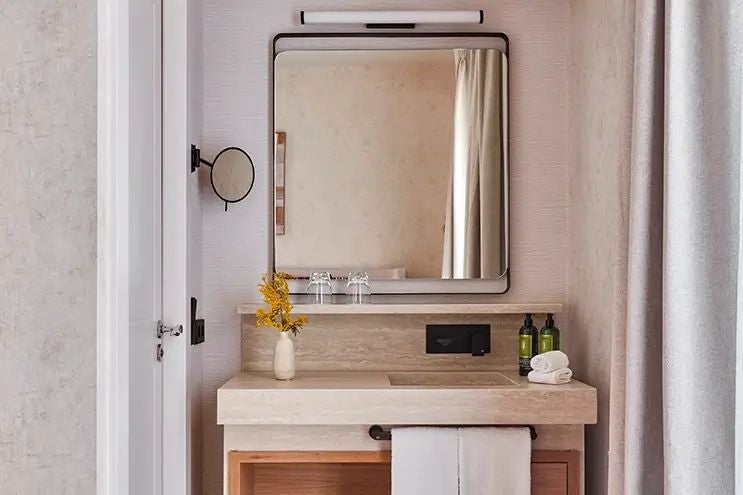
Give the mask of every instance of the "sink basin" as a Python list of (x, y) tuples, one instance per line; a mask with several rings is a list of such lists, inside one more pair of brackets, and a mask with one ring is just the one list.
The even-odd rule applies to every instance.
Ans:
[(391, 386), (440, 387), (512, 387), (519, 384), (498, 372), (399, 372), (397, 373), (388, 373), (388, 378)]

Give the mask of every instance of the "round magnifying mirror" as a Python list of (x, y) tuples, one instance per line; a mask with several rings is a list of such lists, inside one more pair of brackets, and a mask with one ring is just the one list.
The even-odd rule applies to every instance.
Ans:
[(211, 184), (214, 191), (225, 203), (235, 203), (245, 199), (253, 187), (255, 176), (254, 164), (248, 154), (240, 148), (230, 147), (223, 150), (217, 155), (212, 164), (211, 171)]

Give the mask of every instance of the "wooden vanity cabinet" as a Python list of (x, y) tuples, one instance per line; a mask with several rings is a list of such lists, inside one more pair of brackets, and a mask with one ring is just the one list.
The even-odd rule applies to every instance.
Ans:
[(579, 451), (553, 451), (537, 450), (532, 452), (531, 472), (532, 480), (532, 495), (579, 495), (581, 483), (581, 457)]
[[(229, 495), (294, 495), (300, 493), (304, 495), (390, 495), (391, 478), (390, 465), (390, 451), (277, 452), (262, 452), (231, 451), (228, 455)], [(580, 451), (532, 451), (532, 495), (580, 495)]]

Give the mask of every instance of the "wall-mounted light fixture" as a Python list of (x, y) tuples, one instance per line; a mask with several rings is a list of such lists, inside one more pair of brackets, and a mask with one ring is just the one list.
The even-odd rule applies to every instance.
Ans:
[(301, 11), (300, 18), (302, 24), (362, 24), (369, 28), (413, 28), (418, 24), (482, 24), (484, 20), (484, 10), (443, 10), (441, 11)]

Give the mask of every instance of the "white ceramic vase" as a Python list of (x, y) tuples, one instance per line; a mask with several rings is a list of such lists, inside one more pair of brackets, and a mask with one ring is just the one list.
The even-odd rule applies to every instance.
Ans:
[(275, 348), (273, 366), (276, 380), (290, 380), (294, 378), (296, 370), (295, 361), (295, 356), (293, 340), (289, 337), (289, 332), (280, 332), (280, 336)]

